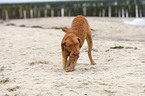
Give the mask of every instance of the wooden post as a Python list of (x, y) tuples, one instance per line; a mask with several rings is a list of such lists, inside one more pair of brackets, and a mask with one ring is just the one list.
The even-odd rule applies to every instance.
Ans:
[(30, 18), (33, 18), (33, 9), (30, 9)]
[(122, 18), (124, 18), (124, 8), (122, 6)]
[(44, 13), (44, 17), (47, 17), (47, 9), (45, 9)]
[(22, 8), (20, 6), (19, 10), (20, 14), (20, 18), (24, 17), (22, 15)]
[(143, 5), (143, 14), (142, 14), (144, 18), (145, 16), (145, 5)]
[(86, 16), (86, 7), (83, 7), (83, 15)]
[(0, 19), (2, 19), (1, 14), (2, 16), (1, 7), (0, 9)]
[(115, 7), (115, 17), (117, 17), (117, 7)]
[(38, 19), (40, 16), (40, 9), (38, 9)]
[(111, 6), (109, 6), (109, 11), (108, 16), (111, 17)]
[(27, 18), (30, 18), (31, 16), (30, 9), (32, 9), (28, 6), (26, 9)]
[(71, 10), (68, 10), (68, 16), (71, 16)]
[(136, 10), (135, 8), (136, 12), (136, 18), (138, 18), (138, 5), (136, 3)]
[(5, 19), (4, 13), (4, 9), (2, 9), (2, 19)]
[(128, 9), (126, 9), (126, 18), (128, 18)]
[(96, 5), (94, 8), (93, 16), (96, 16)]
[(15, 17), (15, 12), (14, 8), (12, 12), (13, 16), (13, 20)]
[(2, 11), (0, 7), (0, 19), (2, 19)]
[(35, 7), (34, 12), (35, 19), (37, 16), (37, 9)]
[(9, 10), (5, 9), (5, 19), (8, 20), (9, 19), (8, 15), (8, 11)]
[(99, 12), (99, 17), (101, 17), (101, 9)]
[(51, 17), (54, 17), (54, 9), (51, 9)]
[(142, 10), (140, 8), (140, 17), (142, 17)]
[(64, 17), (64, 8), (61, 8), (61, 17)]
[(118, 15), (120, 17), (121, 17), (121, 13), (119, 8)]
[[(61, 16), (61, 12), (58, 8), (57, 11), (57, 16)], [(63, 15), (63, 17), (64, 17), (64, 16)]]
[(105, 9), (103, 8), (102, 16), (105, 17)]
[(26, 14), (26, 10), (24, 8), (23, 13), (24, 16), (23, 16), (25, 20), (27, 18)]

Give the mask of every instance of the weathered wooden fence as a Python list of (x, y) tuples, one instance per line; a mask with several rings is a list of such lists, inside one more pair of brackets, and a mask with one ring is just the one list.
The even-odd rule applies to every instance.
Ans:
[(120, 17), (124, 18), (133, 17), (145, 17), (145, 5), (141, 4), (139, 5), (120, 5), (114, 6), (116, 5), (110, 6), (98, 6), (86, 7), (82, 7), (64, 8), (31, 8), (31, 6), (26, 6), (12, 7), (0, 7), (0, 19), (6, 20), (11, 19), (18, 19), (33, 18), (46, 17), (65, 16), (74, 16), (79, 15), (90, 16), (107, 17)]

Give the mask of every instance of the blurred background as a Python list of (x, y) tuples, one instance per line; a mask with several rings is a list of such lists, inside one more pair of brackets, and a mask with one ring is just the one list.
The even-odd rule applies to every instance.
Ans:
[(81, 15), (85, 16), (104, 17), (118, 17), (125, 18), (134, 17), (136, 18), (145, 17), (145, 0), (1, 0), (0, 3), (0, 18), (1, 20), (16, 19), (35, 18), (46, 17), (57, 17), (72, 16)]
[[(0, 96), (145, 96), (145, 0), (0, 0)], [(93, 47), (92, 52), (94, 60), (97, 64), (93, 66), (89, 66), (90, 62), (87, 53), (88, 46), (86, 41), (81, 49), (81, 52), (75, 71), (70, 73), (67, 73), (62, 70), (63, 66), (62, 61), (61, 45), (61, 41), (65, 33), (60, 29), (64, 28), (71, 28), (72, 21), (76, 15), (81, 15), (85, 16), (89, 23), (91, 28), (93, 40)]]

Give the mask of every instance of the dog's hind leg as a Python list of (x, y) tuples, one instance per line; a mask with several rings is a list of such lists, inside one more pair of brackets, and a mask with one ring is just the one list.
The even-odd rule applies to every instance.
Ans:
[(91, 64), (91, 65), (95, 65), (96, 64), (93, 59), (92, 56), (92, 55), (91, 51), (93, 46), (92, 35), (90, 27), (89, 26), (86, 39), (88, 44), (88, 54)]

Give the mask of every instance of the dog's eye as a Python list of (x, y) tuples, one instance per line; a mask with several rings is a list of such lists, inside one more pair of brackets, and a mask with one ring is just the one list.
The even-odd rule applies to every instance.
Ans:
[(64, 46), (67, 47), (65, 42)]
[(78, 45), (78, 43), (75, 44)]

